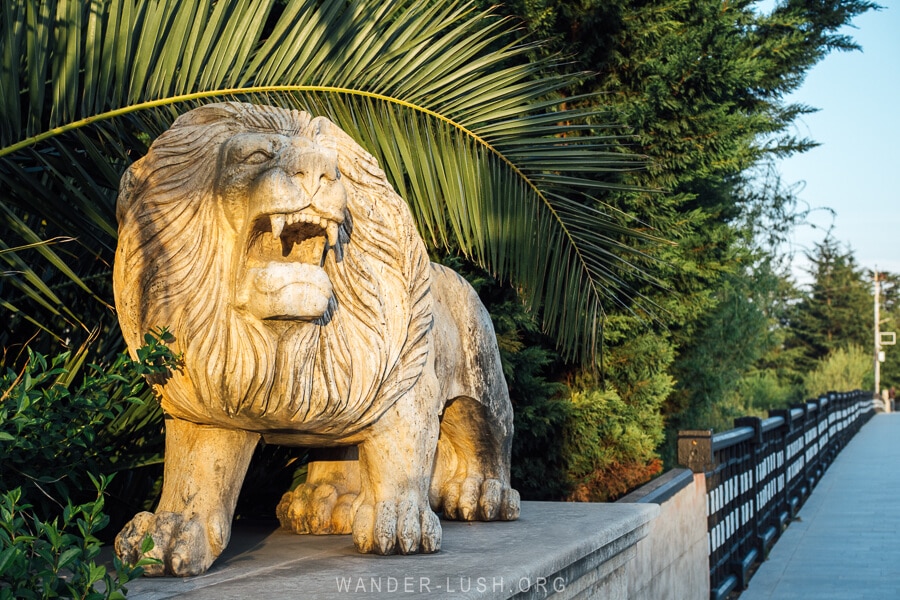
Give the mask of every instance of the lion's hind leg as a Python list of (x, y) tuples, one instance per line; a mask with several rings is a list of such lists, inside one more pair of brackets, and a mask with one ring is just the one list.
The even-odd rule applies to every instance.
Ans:
[(435, 296), (434, 336), (436, 348), (435, 369), (446, 404), (442, 416), (437, 456), (430, 494), (433, 507), (449, 519), (474, 520), (515, 520), (519, 513), (519, 494), (510, 486), (510, 460), (513, 429), (513, 415), (491, 318), (472, 287), (454, 271), (433, 264), (432, 275), (432, 290)]
[(352, 508), (360, 489), (359, 467), (357, 447), (353, 447), (313, 450), (308, 469), (307, 480), (295, 489), (284, 494), (275, 510), (282, 527), (299, 534), (351, 534), (353, 515)]
[(470, 398), (460, 397), (451, 402), (446, 409), (443, 416), (434, 476), (431, 489), (432, 506), (447, 519), (471, 521), (516, 520), (519, 515), (519, 493), (510, 486), (509, 461), (511, 437), (511, 429), (496, 421), (496, 415), (488, 415), (484, 405)]

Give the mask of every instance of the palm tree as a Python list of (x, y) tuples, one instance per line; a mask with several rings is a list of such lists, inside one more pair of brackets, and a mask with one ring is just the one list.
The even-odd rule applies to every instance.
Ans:
[[(205, 102), (232, 99), (294, 107), (329, 117), (374, 155), (411, 208), (424, 239), (432, 246), (455, 249), (517, 287), (568, 357), (590, 357), (604, 303), (628, 296), (617, 273), (629, 272), (627, 236), (646, 236), (620, 226), (594, 194), (614, 180), (616, 171), (638, 168), (641, 161), (616, 149), (616, 137), (604, 133), (595, 110), (565, 110), (557, 94), (573, 76), (552, 76), (549, 60), (527, 61), (530, 45), (510, 41), (511, 22), (477, 9), (467, 0), (412, 1), (348, 0), (4, 0), (0, 12), (0, 223), (0, 257), (8, 267), (0, 283), (0, 303), (18, 323), (25, 321), (67, 344), (98, 326), (111, 328), (109, 276), (116, 241), (115, 198), (120, 174), (178, 114)], [(3, 346), (17, 340), (7, 331)]]

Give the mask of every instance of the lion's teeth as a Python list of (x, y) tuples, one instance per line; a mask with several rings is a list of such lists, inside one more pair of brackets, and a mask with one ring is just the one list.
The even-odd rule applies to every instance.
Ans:
[(339, 225), (334, 222), (329, 222), (326, 229), (327, 239), (327, 245), (331, 247), (337, 247), (338, 241), (338, 235)]
[(285, 215), (281, 214), (274, 214), (270, 217), (272, 234), (275, 238), (279, 238), (285, 226)]

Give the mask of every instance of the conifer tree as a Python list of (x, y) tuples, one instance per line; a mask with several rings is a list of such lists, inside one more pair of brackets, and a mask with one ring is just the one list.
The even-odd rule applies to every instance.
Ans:
[(842, 248), (834, 238), (827, 237), (822, 243), (818, 243), (807, 256), (811, 264), (809, 271), (814, 279), (809, 293), (796, 306), (790, 321), (790, 338), (785, 345), (800, 349), (802, 354), (798, 358), (799, 369), (805, 371), (813, 370), (815, 361), (825, 358), (831, 351), (854, 345), (865, 348), (871, 348), (873, 344), (873, 300), (870, 279), (858, 265), (852, 251)]

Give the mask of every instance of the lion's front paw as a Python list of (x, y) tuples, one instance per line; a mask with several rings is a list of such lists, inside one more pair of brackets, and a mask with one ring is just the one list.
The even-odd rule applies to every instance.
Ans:
[(216, 523), (222, 519), (212, 519), (208, 522), (202, 521), (198, 515), (190, 519), (179, 513), (169, 512), (150, 513), (142, 512), (136, 515), (115, 538), (115, 552), (126, 563), (135, 564), (142, 556), (141, 547), (146, 535), (150, 535), (154, 543), (154, 548), (147, 553), (146, 557), (159, 559), (161, 563), (144, 566), (146, 576), (161, 576), (165, 575), (184, 576), (199, 575), (207, 570), (227, 543), (230, 531), (227, 523)]
[(347, 534), (351, 532), (352, 522), (352, 506), (357, 495), (352, 493), (340, 493), (335, 486), (328, 484), (315, 485), (306, 482), (290, 492), (285, 493), (275, 510), (282, 527), (300, 534)]
[(427, 503), (416, 499), (416, 495), (411, 493), (400, 500), (388, 500), (377, 502), (374, 506), (370, 504), (363, 504), (357, 509), (352, 528), (354, 544), (359, 552), (386, 555), (397, 553), (404, 554), (437, 552), (440, 548), (442, 532), (439, 520)]
[(452, 480), (446, 483), (441, 492), (441, 504), (444, 517), (451, 520), (474, 521), (517, 520), (520, 510), (520, 495), (515, 489), (504, 485), (497, 479), (482, 479), (478, 477), (469, 477), (461, 480)]

